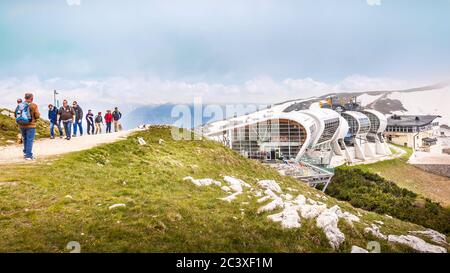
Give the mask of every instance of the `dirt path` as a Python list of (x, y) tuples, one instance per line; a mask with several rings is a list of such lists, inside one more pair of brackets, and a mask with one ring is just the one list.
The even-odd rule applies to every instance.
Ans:
[[(101, 144), (111, 143), (125, 138), (137, 130), (129, 130), (116, 133), (95, 135), (88, 135), (73, 138), (69, 141), (65, 139), (56, 138), (52, 140), (50, 139), (39, 140), (35, 142), (33, 149), (34, 156), (38, 159), (46, 158), (77, 151), (89, 149)], [(23, 145), (14, 145), (12, 146), (0, 147), (0, 164), (24, 162), (23, 155)]]

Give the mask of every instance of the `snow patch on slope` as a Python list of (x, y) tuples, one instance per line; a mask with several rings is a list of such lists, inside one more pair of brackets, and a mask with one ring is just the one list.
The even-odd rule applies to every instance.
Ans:
[(427, 115), (438, 115), (442, 116), (441, 123), (445, 124), (450, 125), (450, 107), (448, 107), (448, 103), (446, 103), (450, 101), (450, 88), (445, 88), (441, 89), (426, 91), (405, 93), (403, 92), (395, 92), (388, 95), (388, 98), (400, 100), (407, 111), (399, 111), (395, 114)]

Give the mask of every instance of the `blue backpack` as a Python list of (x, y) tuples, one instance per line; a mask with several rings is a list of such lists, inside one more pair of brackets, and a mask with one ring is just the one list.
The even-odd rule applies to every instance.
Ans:
[(20, 104), (19, 104), (16, 109), (16, 123), (18, 123), (20, 125), (29, 125), (27, 124), (31, 123), (32, 119), (30, 111), (29, 103), (24, 102)]

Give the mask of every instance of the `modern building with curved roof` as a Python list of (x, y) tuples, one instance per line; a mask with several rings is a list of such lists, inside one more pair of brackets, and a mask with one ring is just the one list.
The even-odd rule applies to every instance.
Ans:
[(367, 136), (369, 142), (375, 143), (375, 150), (376, 154), (383, 155), (388, 155), (392, 154), (387, 144), (383, 135), (386, 130), (388, 123), (386, 116), (380, 112), (372, 109), (366, 109), (362, 111), (369, 119), (371, 123), (370, 131)]
[(387, 126), (387, 121), (383, 114), (373, 110), (357, 111), (345, 111), (340, 113), (331, 109), (312, 107), (306, 110), (298, 100), (286, 103), (278, 104), (268, 108), (246, 115), (225, 120), (214, 122), (203, 127), (203, 132), (207, 137), (221, 142), (245, 157), (266, 161), (271, 161), (276, 159), (293, 160), (300, 162), (305, 162), (324, 167), (330, 165), (333, 157), (340, 158), (340, 162), (344, 161), (352, 163), (356, 160), (361, 160), (387, 154), (387, 147), (382, 134)]

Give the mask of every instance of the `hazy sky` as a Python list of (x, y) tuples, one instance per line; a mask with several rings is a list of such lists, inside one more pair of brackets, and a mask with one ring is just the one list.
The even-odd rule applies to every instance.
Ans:
[[(204, 96), (207, 101), (251, 100), (276, 102), (286, 98), (312, 96), (336, 88), (352, 90), (357, 89), (393, 88), (442, 80), (450, 74), (450, 0), (417, 1), (412, 0), (228, 0), (55, 0), (0, 0), (0, 92), (12, 96), (26, 88), (36, 89), (43, 94), (56, 88), (75, 98), (79, 92), (96, 100), (123, 100), (128, 103), (173, 102), (186, 101), (193, 95)], [(0, 104), (5, 104), (6, 97), (2, 96)]]

